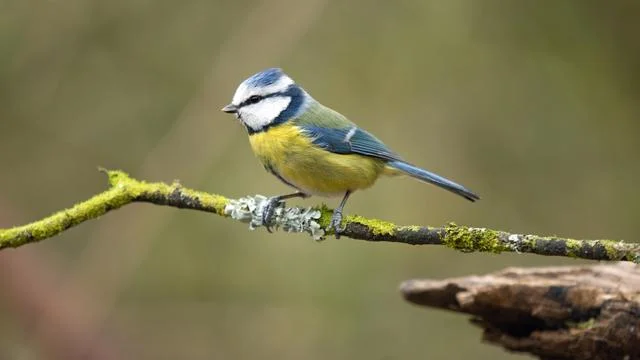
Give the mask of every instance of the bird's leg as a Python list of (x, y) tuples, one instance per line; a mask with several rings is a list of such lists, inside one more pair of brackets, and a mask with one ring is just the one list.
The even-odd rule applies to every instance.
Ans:
[(311, 196), (307, 194), (299, 191), (294, 193), (277, 196), (272, 197), (267, 200), (267, 203), (264, 207), (262, 213), (262, 225), (266, 228), (268, 232), (272, 233), (270, 225), (272, 218), (277, 207), (284, 200), (285, 200), (297, 197), (305, 198)]
[(346, 229), (340, 227), (342, 220), (342, 212), (347, 200), (351, 194), (351, 191), (347, 191), (344, 196), (338, 207), (334, 209), (329, 227), (329, 230), (332, 229), (334, 230), (335, 236), (338, 240), (340, 237), (340, 233)]

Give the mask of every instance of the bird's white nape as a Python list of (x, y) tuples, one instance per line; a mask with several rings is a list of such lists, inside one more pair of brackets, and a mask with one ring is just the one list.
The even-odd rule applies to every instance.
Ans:
[(247, 126), (255, 131), (259, 131), (271, 123), (288, 107), (291, 102), (291, 97), (287, 96), (275, 96), (262, 99), (257, 103), (244, 106), (238, 110), (238, 114), (241, 121)]

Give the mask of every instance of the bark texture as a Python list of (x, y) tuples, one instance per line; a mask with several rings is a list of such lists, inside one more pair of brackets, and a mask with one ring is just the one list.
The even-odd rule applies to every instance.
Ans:
[(471, 322), (484, 329), (483, 340), (502, 346), (508, 350), (531, 353), (542, 359), (640, 359), (640, 267), (630, 262), (604, 265), (573, 267), (521, 268), (511, 268), (483, 276), (472, 276), (442, 280), (410, 280), (402, 284), (401, 291), (406, 299), (415, 304), (445, 309), (473, 315)]

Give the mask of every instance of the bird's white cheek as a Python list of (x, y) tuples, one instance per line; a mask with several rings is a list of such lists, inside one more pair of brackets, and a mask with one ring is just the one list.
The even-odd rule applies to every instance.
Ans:
[(259, 130), (272, 122), (287, 108), (291, 101), (291, 98), (286, 96), (278, 96), (276, 97), (267, 98), (255, 104), (248, 105), (241, 108), (239, 112), (241, 120), (249, 127), (255, 130)]

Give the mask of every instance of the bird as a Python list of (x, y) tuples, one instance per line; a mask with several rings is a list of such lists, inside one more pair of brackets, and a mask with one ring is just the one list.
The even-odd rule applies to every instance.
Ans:
[(413, 165), (391, 150), (378, 138), (358, 126), (343, 115), (316, 100), (280, 68), (268, 68), (249, 77), (238, 85), (230, 103), (221, 109), (225, 113), (234, 114), (246, 130), (252, 150), (266, 170), (285, 184), (295, 189), (293, 193), (270, 197), (263, 209), (261, 221), (270, 233), (272, 218), (277, 207), (285, 200), (298, 197), (307, 198), (313, 195), (327, 197), (343, 197), (338, 206), (333, 211), (328, 230), (332, 230), (337, 238), (345, 230), (341, 226), (345, 204), (353, 192), (371, 187), (381, 175), (405, 175), (440, 187), (473, 202), (480, 199), (478, 195), (463, 186), (436, 174)]

